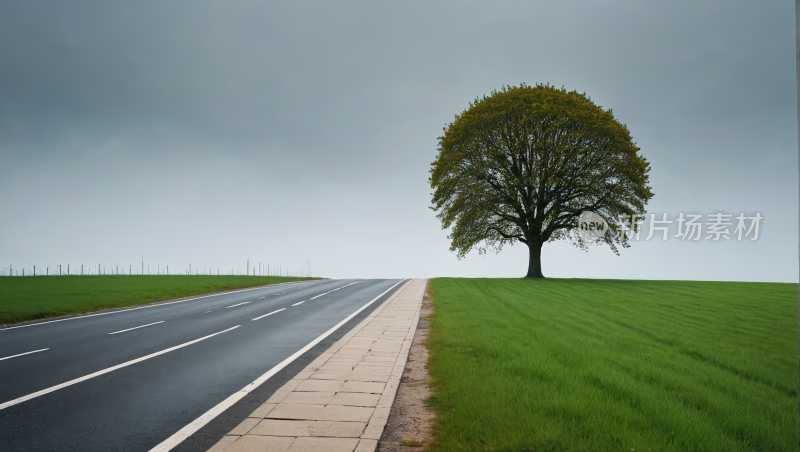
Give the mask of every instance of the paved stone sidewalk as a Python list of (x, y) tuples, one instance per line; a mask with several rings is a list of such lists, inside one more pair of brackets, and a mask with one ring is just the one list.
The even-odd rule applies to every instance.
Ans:
[(427, 279), (414, 279), (405, 283), (395, 294), (279, 390), (245, 420), (208, 451), (211, 452), (280, 451), (337, 451), (358, 452), (375, 451), (389, 416), (413, 339)]

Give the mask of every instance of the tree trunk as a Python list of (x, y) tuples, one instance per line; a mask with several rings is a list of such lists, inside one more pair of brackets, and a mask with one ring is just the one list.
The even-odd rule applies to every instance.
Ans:
[(529, 243), (529, 266), (528, 271), (526, 277), (531, 278), (544, 278), (544, 275), (542, 274), (541, 257), (541, 251), (543, 243)]

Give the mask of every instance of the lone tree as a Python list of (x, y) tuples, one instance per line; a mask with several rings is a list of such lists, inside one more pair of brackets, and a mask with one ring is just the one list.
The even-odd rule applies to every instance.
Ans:
[[(529, 247), (529, 265), (526, 277), (543, 278), (540, 253), (545, 242), (564, 239), (585, 250), (590, 242), (605, 243), (619, 256), (618, 245), (629, 248), (627, 226), (618, 223), (621, 216), (643, 215), (645, 205), (653, 196), (649, 182), (649, 163), (641, 155), (626, 126), (614, 118), (611, 109), (605, 110), (593, 103), (586, 95), (548, 85), (506, 87), (471, 103), (469, 107), (444, 129), (444, 136), (438, 138), (438, 156), (431, 166), (429, 182), (433, 190), (432, 206), (444, 229), (452, 227), (450, 249), (463, 258), (474, 248), (484, 255), (487, 249), (500, 251), (504, 245), (520, 241)], [(602, 237), (587, 243), (577, 232), (577, 218), (585, 211), (595, 212), (608, 223), (609, 228)]]

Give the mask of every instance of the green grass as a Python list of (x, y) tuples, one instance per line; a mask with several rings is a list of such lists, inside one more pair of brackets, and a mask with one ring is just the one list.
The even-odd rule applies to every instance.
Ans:
[(62, 276), (8, 277), (0, 278), (0, 325), (25, 321), (149, 303), (211, 292), (251, 287), (282, 282), (312, 279), (274, 276), (237, 276), (163, 275), (161, 276)]
[(436, 410), (435, 439), (431, 451), (501, 451), (794, 451), (797, 395), (798, 284), (763, 283), (599, 280), (452, 279), (441, 278), (430, 281), (435, 310), (432, 320), (430, 370), (436, 386), (429, 402)]

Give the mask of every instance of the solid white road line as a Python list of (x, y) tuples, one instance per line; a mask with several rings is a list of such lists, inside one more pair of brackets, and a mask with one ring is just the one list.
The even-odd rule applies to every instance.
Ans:
[(19, 354), (11, 356), (0, 358), (0, 360), (4, 360), (14, 358), (20, 356), (26, 355), (43, 351), (48, 350), (50, 349), (48, 348), (44, 349), (42, 349)]
[(226, 330), (216, 333), (148, 355), (105, 369), (95, 372), (91, 374), (68, 381), (27, 395), (4, 403), (0, 404), (0, 410), (4, 409), (23, 402), (87, 380), (142, 361), (176, 350), (237, 328), (242, 325), (238, 325)]
[(226, 309), (250, 303), (251, 302), (244, 302), (242, 303), (241, 303), (233, 305), (226, 307)]
[(149, 452), (165, 452), (172, 449), (197, 431), (248, 394), (307, 351), (316, 345), (339, 328), (391, 290), (398, 285), (407, 280), (402, 280), (391, 287), (363, 306), (326, 332), (255, 380), (220, 403), (155, 447)]
[(305, 302), (303, 301), (296, 303), (291, 306), (296, 306), (301, 304)]
[[(20, 328), (42, 325), (57, 322), (80, 319), (90, 317), (112, 314), (162, 306), (205, 298), (221, 296), (247, 291), (264, 289), (273, 285), (268, 286), (262, 286), (217, 294), (201, 296), (193, 298), (154, 305), (137, 307), (123, 310), (85, 315), (81, 316), (55, 320), (26, 325), (4, 328), (0, 328), (0, 332)], [(278, 283), (274, 285), (294, 284), (297, 282), (287, 282), (285, 283)]]
[(252, 321), (258, 320), (262, 318), (266, 317), (281, 311), (285, 310), (287, 308), (283, 308), (278, 310), (277, 310), (264, 315), (260, 316), (256, 318), (252, 319)]
[(110, 333), (107, 334), (111, 335), (116, 334), (141, 328), (157, 324), (162, 323), (164, 323), (164, 321), (158, 321), (160, 322), (156, 322), (149, 324), (140, 326), (119, 331)]

